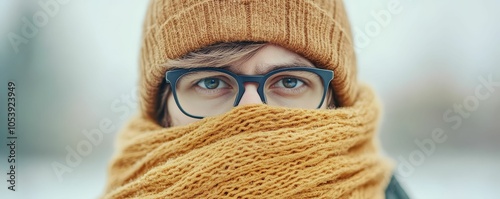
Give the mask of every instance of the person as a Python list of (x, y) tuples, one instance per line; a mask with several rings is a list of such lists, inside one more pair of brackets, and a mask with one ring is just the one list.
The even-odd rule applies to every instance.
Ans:
[(124, 127), (118, 137), (116, 154), (110, 164), (108, 182), (103, 198), (409, 198), (392, 175), (392, 163), (378, 153), (376, 142), (376, 128), (379, 115), (379, 107), (375, 95), (368, 86), (358, 83), (356, 77), (356, 63), (349, 23), (341, 0), (281, 0), (173, 1), (151, 0), (145, 22), (140, 71), (140, 113)]

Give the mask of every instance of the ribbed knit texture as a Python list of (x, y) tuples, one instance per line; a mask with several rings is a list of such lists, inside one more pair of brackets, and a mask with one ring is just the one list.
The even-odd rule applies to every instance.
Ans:
[(390, 178), (391, 170), (389, 164), (379, 156), (374, 140), (379, 113), (378, 104), (371, 90), (361, 86), (359, 99), (352, 106), (333, 110), (310, 110), (273, 107), (265, 105), (249, 105), (235, 108), (223, 115), (204, 119), (186, 126), (167, 128), (162, 127), (147, 117), (139, 116), (131, 121), (122, 131), (119, 138), (117, 152), (109, 170), (108, 186), (104, 198), (266, 198), (361, 198), (380, 199), (384, 198), (384, 190)]
[(318, 67), (335, 70), (335, 77), (332, 83), (339, 106), (351, 106), (357, 97), (356, 65), (350, 28), (342, 0), (151, 0), (144, 26), (145, 29), (141, 53), (141, 67), (140, 90), (141, 97), (140, 106), (145, 117), (153, 117), (157, 102), (158, 89), (168, 68), (162, 66), (167, 60), (180, 58), (187, 53), (211, 44), (222, 42), (251, 41), (267, 42), (277, 44), (297, 53), (314, 62)]

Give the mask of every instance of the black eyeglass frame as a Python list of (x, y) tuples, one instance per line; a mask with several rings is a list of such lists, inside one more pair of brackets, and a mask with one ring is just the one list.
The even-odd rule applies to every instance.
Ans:
[(238, 93), (235, 99), (233, 106), (234, 107), (238, 105), (245, 91), (244, 83), (249, 82), (255, 82), (259, 84), (257, 91), (263, 103), (266, 103), (266, 98), (264, 92), (264, 85), (268, 78), (277, 73), (285, 71), (305, 71), (314, 73), (319, 76), (322, 80), (324, 89), (322, 98), (317, 108), (320, 108), (323, 103), (330, 84), (334, 77), (334, 72), (330, 70), (308, 67), (296, 67), (282, 68), (274, 70), (262, 75), (239, 75), (232, 72), (228, 70), (220, 68), (208, 67), (200, 67), (202, 68), (179, 69), (174, 69), (166, 72), (165, 78), (167, 83), (170, 84), (175, 101), (181, 112), (188, 116), (193, 118), (200, 119), (205, 118), (200, 116), (196, 116), (188, 113), (183, 109), (179, 102), (176, 91), (176, 84), (179, 79), (184, 75), (191, 72), (202, 71), (212, 71), (221, 72), (227, 74), (231, 76), (237, 81), (238, 85)]

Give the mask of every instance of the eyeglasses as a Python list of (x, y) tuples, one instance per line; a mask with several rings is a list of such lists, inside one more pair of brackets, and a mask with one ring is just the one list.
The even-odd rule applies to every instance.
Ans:
[(244, 83), (251, 82), (258, 83), (257, 91), (262, 102), (269, 105), (294, 108), (317, 109), (322, 105), (328, 89), (329, 83), (333, 78), (333, 71), (323, 69), (307, 67), (302, 67), (280, 68), (263, 75), (238, 75), (226, 69), (205, 67), (206, 68), (182, 69), (174, 69), (166, 72), (166, 81), (170, 84), (176, 104), (183, 113), (190, 117), (199, 119), (224, 113), (238, 105), (245, 91)]

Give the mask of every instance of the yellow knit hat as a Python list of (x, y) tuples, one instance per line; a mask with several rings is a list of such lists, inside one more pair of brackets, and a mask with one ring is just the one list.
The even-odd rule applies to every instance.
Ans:
[(342, 0), (151, 0), (145, 21), (142, 47), (141, 52), (140, 100), (142, 114), (153, 119), (157, 103), (159, 87), (163, 80), (165, 73), (169, 68), (162, 66), (167, 60), (180, 58), (187, 53), (215, 43), (245, 41), (268, 42), (282, 46), (303, 56), (314, 62), (319, 67), (333, 70), (335, 74), (332, 84), (336, 98), (340, 106), (351, 106), (356, 99), (357, 88), (355, 56), (349, 24)]

